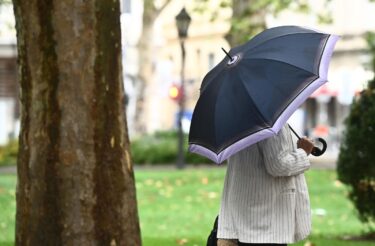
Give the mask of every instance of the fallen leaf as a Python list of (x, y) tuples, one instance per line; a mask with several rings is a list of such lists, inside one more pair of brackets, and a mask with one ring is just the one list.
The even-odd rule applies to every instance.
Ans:
[(308, 241), (303, 245), (306, 246), (315, 246), (315, 244), (309, 241)]
[(154, 180), (152, 179), (147, 179), (145, 182), (146, 185), (153, 185), (154, 184)]
[(155, 183), (156, 187), (161, 188), (163, 185), (164, 184), (160, 181), (158, 181)]
[(177, 239), (176, 241), (178, 245), (184, 245), (189, 241), (185, 238), (181, 238), (183, 239)]
[(210, 199), (215, 199), (218, 195), (218, 193), (214, 192), (210, 192), (209, 191), (208, 196)]
[(343, 185), (339, 180), (335, 180), (334, 182), (334, 186), (338, 188), (342, 187)]
[(207, 177), (205, 177), (201, 179), (201, 183), (205, 185), (207, 185), (209, 181)]

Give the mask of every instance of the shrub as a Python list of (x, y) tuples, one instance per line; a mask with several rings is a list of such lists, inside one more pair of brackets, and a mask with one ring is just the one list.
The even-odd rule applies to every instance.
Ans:
[[(146, 135), (131, 141), (131, 148), (133, 160), (135, 164), (172, 164), (176, 162), (177, 158), (177, 145), (178, 135), (176, 131), (164, 131), (160, 132), (157, 132), (151, 135)], [(187, 152), (187, 137), (185, 134), (184, 141), (185, 159), (186, 163), (195, 164), (206, 163), (210, 163), (209, 159)]]
[[(162, 131), (150, 135), (146, 135), (132, 141), (131, 142), (131, 147), (134, 164), (174, 164), (177, 159), (177, 141), (178, 137), (176, 131)], [(16, 165), (18, 149), (18, 143), (15, 139), (4, 146), (0, 146), (0, 166), (11, 165)], [(184, 147), (185, 153), (185, 159), (186, 163), (194, 164), (211, 163), (211, 161), (205, 158), (187, 151), (187, 136), (185, 135)]]
[[(352, 104), (350, 113), (346, 121), (346, 130), (344, 134), (344, 139), (341, 145), (337, 168), (339, 179), (350, 187), (349, 197), (353, 202), (359, 214), (360, 219), (365, 222), (375, 222), (375, 132), (375, 77), (369, 84), (367, 89), (362, 92), (360, 97)], [(375, 41), (372, 47), (374, 54), (373, 66), (375, 71)]]
[(18, 148), (18, 141), (14, 140), (13, 140), (8, 143), (8, 144), (4, 146), (0, 146), (0, 166), (3, 166), (16, 165), (17, 160)]

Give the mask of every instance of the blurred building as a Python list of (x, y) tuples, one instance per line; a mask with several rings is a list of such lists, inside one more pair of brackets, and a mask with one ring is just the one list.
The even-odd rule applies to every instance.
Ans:
[(12, 6), (8, 4), (0, 5), (0, 145), (6, 144), (9, 140), (17, 137), (19, 130), (19, 118), (20, 116), (19, 111), (18, 88), (16, 76), (17, 72), (16, 63), (16, 37), (14, 27), (14, 19)]
[[(342, 37), (338, 42), (331, 62), (328, 77), (329, 82), (314, 93), (301, 108), (304, 112), (303, 121), (303, 126), (305, 133), (313, 137), (318, 136), (326, 138), (330, 142), (329, 149), (333, 154), (337, 153), (342, 134), (344, 127), (344, 121), (349, 113), (353, 97), (366, 87), (367, 83), (374, 75), (368, 66), (371, 56), (368, 52), (365, 37), (366, 32), (370, 31), (375, 32), (375, 4), (367, 0), (359, 0), (354, 2), (349, 0), (334, 0), (330, 1), (316, 0), (309, 0), (312, 13), (307, 15), (285, 11), (276, 17), (269, 16), (267, 22), (269, 27), (281, 25), (294, 25), (296, 24), (321, 30), (328, 33), (338, 34)], [(332, 17), (332, 23), (328, 24), (323, 24), (319, 23), (317, 13), (329, 13)]]
[(231, 11), (222, 9), (220, 13), (214, 20), (212, 9), (218, 9), (220, 1), (214, 0), (208, 2), (213, 6), (211, 10), (210, 6), (203, 14), (193, 10), (195, 9), (194, 1), (186, 1), (172, 0), (170, 4), (165, 8), (156, 21), (154, 25), (154, 39), (153, 50), (155, 69), (155, 75), (153, 80), (148, 82), (148, 86), (146, 90), (147, 100), (146, 105), (147, 115), (147, 132), (152, 132), (158, 130), (169, 130), (176, 127), (176, 120), (179, 108), (177, 103), (169, 98), (169, 88), (173, 85), (180, 85), (181, 63), (181, 58), (182, 54), (175, 21), (175, 17), (184, 6), (192, 19), (188, 33), (188, 37), (185, 42), (186, 55), (185, 70), (185, 84), (186, 110), (184, 114), (183, 127), (185, 132), (189, 131), (191, 115), (199, 95), (200, 84), (205, 74), (225, 57), (225, 53), (221, 50), (221, 46), (229, 51), (229, 46), (224, 37), (230, 27), (228, 20), (231, 15)]
[[(320, 30), (324, 32), (339, 34), (341, 38), (336, 47), (331, 63), (329, 73), (329, 82), (313, 94), (292, 117), (290, 121), (303, 134), (312, 137), (324, 137), (330, 142), (329, 149), (333, 154), (337, 154), (344, 121), (348, 114), (353, 97), (365, 87), (368, 80), (372, 78), (373, 74), (366, 66), (371, 56), (367, 52), (367, 46), (364, 38), (367, 31), (375, 31), (375, 4), (367, 0), (359, 0), (355, 2), (348, 0), (333, 0), (329, 1), (317, 0), (309, 0), (311, 8), (310, 13), (298, 13), (286, 10), (275, 16), (268, 16), (266, 22), (269, 27), (284, 25), (300, 25)], [(183, 6), (183, 1), (174, 0), (164, 11), (155, 23), (154, 29), (155, 33), (154, 48), (157, 71), (154, 81), (150, 82), (147, 93), (148, 101), (148, 131), (173, 128), (178, 109), (176, 104), (168, 99), (167, 90), (171, 83), (179, 83), (181, 53), (174, 18)], [(229, 48), (224, 36), (229, 29), (228, 20), (231, 14), (228, 10), (222, 11), (214, 21), (210, 20), (210, 13), (197, 13), (193, 11), (193, 2), (185, 2), (185, 6), (192, 17), (192, 21), (186, 43), (186, 81), (187, 111), (192, 111), (199, 95), (199, 87), (204, 75), (214, 66), (225, 57), (220, 47)], [(318, 16), (319, 12), (332, 15), (332, 24), (320, 24)], [(216, 1), (210, 1), (215, 9)]]

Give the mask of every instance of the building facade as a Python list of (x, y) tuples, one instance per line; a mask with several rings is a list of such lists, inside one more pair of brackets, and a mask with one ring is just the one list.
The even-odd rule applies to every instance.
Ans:
[(13, 10), (11, 4), (0, 5), (0, 145), (4, 145), (10, 140), (18, 137), (19, 129), (19, 119), (20, 115), (19, 110), (18, 90), (17, 77), (16, 79), (17, 73), (16, 58), (17, 54), (16, 45), (16, 37), (14, 27), (14, 23)]
[[(329, 143), (328, 152), (337, 155), (345, 120), (349, 112), (353, 98), (366, 86), (368, 80), (372, 78), (373, 72), (366, 67), (366, 63), (370, 60), (365, 39), (365, 33), (369, 31), (375, 31), (375, 4), (367, 0), (358, 0), (355, 4), (349, 0), (334, 0), (330, 1), (316, 0), (310, 0), (311, 13), (299, 13), (289, 10), (285, 10), (276, 16), (267, 16), (266, 22), (268, 27), (283, 25), (300, 25), (339, 35), (342, 37), (337, 44), (331, 61), (328, 78), (329, 82), (313, 94), (289, 120), (302, 134), (312, 137), (325, 137)], [(181, 53), (174, 18), (183, 6), (182, 1), (173, 1), (160, 16), (155, 24), (155, 32), (157, 36), (155, 47), (155, 55), (161, 70), (157, 72), (160, 76), (150, 83), (147, 94), (149, 98), (148, 107), (150, 127), (148, 131), (172, 129), (175, 125), (175, 116), (178, 111), (177, 105), (167, 98), (167, 87), (174, 82), (179, 82), (179, 77), (181, 66)], [(210, 16), (194, 12), (193, 3), (189, 4), (185, 1), (185, 6), (192, 17), (192, 21), (186, 43), (186, 85), (187, 111), (192, 112), (198, 98), (200, 84), (204, 76), (210, 69), (224, 58), (225, 54), (221, 50), (221, 46), (229, 50), (229, 46), (224, 37), (229, 29), (229, 20), (231, 13), (225, 10), (214, 21), (210, 20)], [(332, 16), (332, 23), (324, 24), (319, 22), (318, 14), (324, 12)]]

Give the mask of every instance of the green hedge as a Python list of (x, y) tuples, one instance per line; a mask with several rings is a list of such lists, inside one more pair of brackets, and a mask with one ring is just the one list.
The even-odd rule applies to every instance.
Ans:
[(12, 142), (11, 140), (8, 144), (4, 146), (0, 146), (0, 166), (5, 166), (16, 165), (18, 150), (18, 141), (14, 140)]
[[(134, 164), (166, 164), (175, 163), (177, 158), (177, 148), (178, 136), (176, 131), (166, 131), (162, 132), (157, 132), (151, 135), (146, 135), (131, 141), (131, 147)], [(195, 154), (189, 153), (187, 150), (188, 146), (187, 141), (187, 137), (185, 134), (184, 139), (185, 147), (184, 145), (186, 163), (194, 164), (213, 163), (208, 159)]]
[(352, 104), (350, 115), (346, 121), (346, 130), (344, 136), (344, 140), (341, 145), (337, 168), (339, 179), (350, 187), (349, 197), (353, 202), (359, 214), (361, 220), (367, 222), (375, 222), (375, 147), (375, 80), (370, 83), (368, 90), (364, 91), (359, 99)]
[[(344, 136), (344, 140), (341, 145), (337, 168), (339, 179), (350, 187), (350, 191), (349, 196), (357, 209), (360, 219), (365, 222), (371, 222), (375, 223), (375, 137), (375, 78), (369, 82), (367, 89), (363, 91), (359, 99), (353, 102), (350, 113), (346, 121), (346, 130)], [(375, 72), (375, 34), (370, 34), (367, 39), (373, 55), (372, 66)]]
[[(175, 164), (177, 157), (177, 143), (178, 139), (177, 132), (173, 131), (166, 131), (162, 132), (157, 132), (153, 134), (140, 137), (131, 141), (131, 148), (134, 164)], [(11, 165), (16, 165), (16, 161), (18, 149), (18, 141), (11, 141), (8, 145), (0, 147), (0, 166)], [(184, 146), (186, 163), (193, 164), (212, 163), (211, 161), (198, 155), (187, 152), (187, 137), (185, 134), (185, 148)]]

